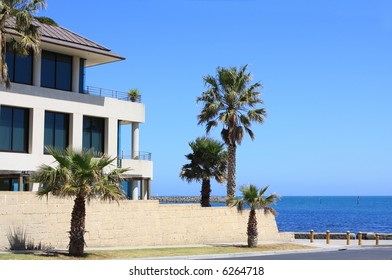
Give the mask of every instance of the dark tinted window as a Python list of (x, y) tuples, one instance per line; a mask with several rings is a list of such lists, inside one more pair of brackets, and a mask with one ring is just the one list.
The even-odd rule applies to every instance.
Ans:
[(33, 58), (31, 53), (25, 56), (14, 52), (10, 50), (7, 50), (6, 58), (8, 69), (9, 80), (12, 82), (32, 85)]
[(72, 58), (73, 57), (46, 51), (43, 51), (42, 54), (41, 77), (41, 86), (51, 88), (69, 91), (73, 90), (72, 89)]
[(72, 57), (63, 55), (57, 55), (56, 66), (56, 89), (71, 91), (72, 89)]
[(0, 150), (8, 151), (21, 152), (28, 152), (29, 118), (29, 109), (4, 106), (0, 106)]
[(56, 54), (43, 51), (42, 53), (41, 68), (41, 85), (42, 87), (55, 88), (55, 73), (56, 75), (55, 67), (56, 63), (55, 62), (55, 55)]
[(52, 112), (45, 112), (45, 123), (44, 142), (44, 146), (51, 146), (61, 150), (65, 150), (68, 146), (69, 132), (69, 116), (68, 114)]
[(85, 59), (82, 59), (81, 57), (80, 61), (79, 78), (79, 93), (84, 93), (85, 76)]
[(103, 153), (104, 151), (104, 119), (102, 118), (98, 118), (86, 116), (84, 116), (83, 123), (83, 149), (88, 149), (93, 148), (95, 152), (98, 152)]

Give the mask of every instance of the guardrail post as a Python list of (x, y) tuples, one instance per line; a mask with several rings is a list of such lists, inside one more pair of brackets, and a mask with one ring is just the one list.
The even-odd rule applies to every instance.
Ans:
[(310, 242), (313, 243), (314, 241), (314, 230), (310, 230)]
[(380, 235), (378, 234), (376, 234), (376, 245), (379, 245)]
[(362, 245), (362, 232), (359, 232), (358, 235), (358, 245)]
[(346, 234), (346, 245), (350, 245), (350, 231), (347, 231)]
[(326, 244), (330, 244), (330, 232), (328, 229), (326, 232)]

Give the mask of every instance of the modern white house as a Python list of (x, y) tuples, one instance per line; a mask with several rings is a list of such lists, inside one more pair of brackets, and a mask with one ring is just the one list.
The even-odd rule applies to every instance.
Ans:
[[(130, 199), (149, 199), (150, 185), (153, 178), (153, 164), (150, 153), (139, 152), (139, 125), (145, 121), (145, 107), (141, 100), (131, 101), (127, 93), (93, 87), (85, 85), (85, 67), (94, 67), (99, 65), (123, 60), (124, 58), (104, 47), (62, 27), (36, 23), (41, 29), (41, 51), (24, 57), (8, 48), (6, 57), (10, 79), (12, 84), (10, 90), (0, 85), (0, 191), (37, 191), (40, 185), (31, 183), (29, 176), (42, 164), (53, 164), (54, 160), (52, 156), (46, 154), (44, 146), (54, 146), (60, 149), (71, 147), (78, 149), (94, 148), (96, 152), (104, 153), (117, 158), (118, 167), (127, 167), (131, 169), (126, 173), (127, 180), (127, 193)], [(125, 156), (119, 145), (125, 139), (130, 139), (130, 154)], [(13, 28), (13, 21), (7, 21), (7, 41), (13, 36), (17, 38)], [(131, 131), (131, 135), (124, 135), (123, 131)], [(123, 129), (126, 124), (132, 129)]]

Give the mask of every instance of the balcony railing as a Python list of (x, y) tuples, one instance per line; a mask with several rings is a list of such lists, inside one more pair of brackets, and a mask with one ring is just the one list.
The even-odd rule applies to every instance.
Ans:
[(149, 152), (145, 152), (139, 151), (141, 152), (137, 152), (135, 156), (130, 155), (126, 155), (122, 152), (120, 156), (117, 158), (121, 159), (125, 159), (142, 160), (146, 160), (151, 161), (152, 159), (152, 154)]
[(114, 90), (99, 88), (97, 87), (87, 86), (85, 93), (91, 95), (100, 96), (104, 97), (115, 98), (119, 100), (130, 101), (141, 103), (141, 98), (140, 94), (135, 100), (132, 100), (127, 92), (118, 91)]

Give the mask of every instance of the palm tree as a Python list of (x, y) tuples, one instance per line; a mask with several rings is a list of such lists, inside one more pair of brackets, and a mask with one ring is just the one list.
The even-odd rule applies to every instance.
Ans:
[(279, 197), (277, 194), (272, 194), (267, 197), (264, 197), (264, 194), (268, 188), (267, 186), (260, 190), (254, 185), (251, 183), (249, 187), (243, 186), (240, 188), (243, 197), (240, 199), (234, 197), (230, 197), (228, 200), (230, 206), (232, 207), (236, 206), (238, 211), (242, 211), (245, 206), (249, 206), (250, 210), (248, 222), (247, 227), (248, 243), (248, 247), (257, 247), (258, 239), (257, 221), (256, 214), (256, 209), (264, 209), (264, 213), (271, 213), (276, 216), (277, 212), (269, 206), (273, 205)]
[(199, 137), (195, 141), (188, 143), (192, 150), (192, 152), (184, 156), (191, 162), (183, 165), (180, 175), (181, 178), (190, 182), (194, 180), (199, 182), (202, 181), (201, 196), (201, 207), (210, 207), (210, 199), (211, 187), (210, 180), (213, 176), (218, 183), (222, 183), (226, 180), (227, 160), (227, 153), (223, 149), (224, 144), (207, 137)]
[[(36, 53), (39, 51), (40, 37), (39, 27), (32, 22), (35, 20), (34, 14), (40, 10), (46, 8), (46, 0), (2, 0), (0, 3), (0, 82), (6, 86), (6, 88), (10, 88), (11, 85), (8, 74), (8, 67), (6, 61), (6, 22), (12, 17), (15, 21), (14, 27), (12, 25), (13, 32), (16, 36), (13, 36), (9, 42), (10, 45), (19, 52), (26, 55), (32, 49)], [(44, 17), (45, 22), (48, 23), (55, 24), (52, 20), (47, 21)], [(17, 36), (18, 40), (15, 39)]]
[(201, 102), (205, 105), (198, 116), (198, 124), (206, 124), (206, 132), (209, 133), (211, 128), (215, 127), (220, 123), (224, 124), (221, 133), (222, 139), (228, 147), (228, 164), (227, 187), (227, 197), (234, 197), (236, 189), (236, 146), (241, 143), (245, 131), (253, 141), (254, 134), (250, 127), (252, 122), (263, 123), (266, 112), (264, 108), (255, 108), (255, 106), (264, 103), (261, 99), (259, 89), (263, 86), (259, 83), (250, 84), (252, 80), (251, 73), (246, 73), (247, 65), (239, 69), (235, 67), (228, 68), (218, 67), (216, 77), (210, 75), (203, 77), (205, 84), (208, 88), (201, 96), (197, 98), (197, 102)]
[(69, 250), (69, 255), (74, 256), (83, 256), (85, 243), (84, 239), (85, 227), (85, 218), (86, 214), (85, 203), (91, 200), (96, 199), (111, 201), (116, 201), (126, 198), (119, 183), (121, 179), (121, 174), (128, 170), (117, 168), (108, 171), (108, 169), (115, 159), (104, 155), (96, 158), (92, 149), (79, 152), (71, 149), (60, 150), (50, 147), (46, 149), (50, 153), (59, 164), (55, 167), (47, 165), (41, 165), (32, 178), (34, 182), (42, 183), (43, 187), (38, 192), (38, 197), (47, 196), (50, 194), (63, 198), (74, 197), (74, 204), (71, 219)]

